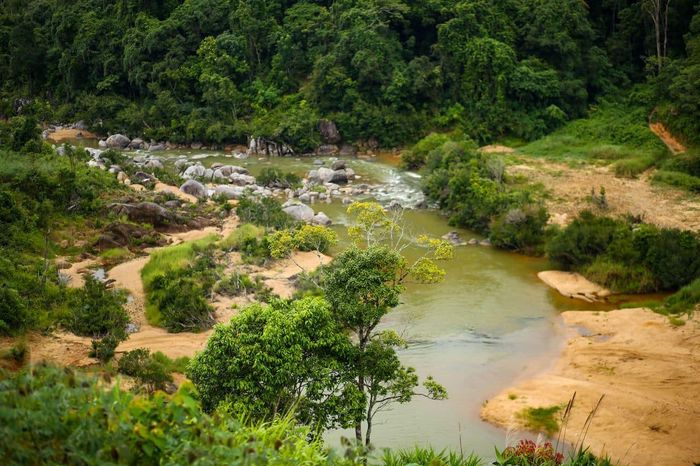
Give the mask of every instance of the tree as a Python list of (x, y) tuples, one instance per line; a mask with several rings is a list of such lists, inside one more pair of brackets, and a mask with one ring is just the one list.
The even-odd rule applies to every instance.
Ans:
[(645, 11), (651, 18), (654, 25), (656, 53), (657, 67), (659, 74), (663, 67), (663, 62), (667, 55), (668, 29), (668, 17), (670, 0), (643, 0), (642, 5)]
[[(411, 278), (421, 283), (433, 283), (440, 280), (445, 273), (435, 265), (435, 261), (451, 258), (452, 248), (443, 241), (421, 237), (420, 242), (427, 245), (426, 253), (411, 264), (399, 252), (406, 246), (403, 226), (397, 221), (401, 212), (389, 213), (376, 203), (354, 203), (347, 211), (356, 215), (356, 222), (349, 230), (357, 244), (339, 255), (328, 268), (323, 283), (324, 293), (340, 326), (351, 335), (355, 350), (353, 354), (352, 371), (357, 390), (365, 399), (365, 411), (362, 417), (355, 418), (355, 435), (358, 443), (370, 444), (374, 417), (380, 411), (393, 403), (406, 403), (416, 395), (438, 400), (446, 398), (446, 390), (429, 377), (424, 383), (425, 391), (417, 391), (418, 379), (414, 369), (405, 367), (399, 361), (395, 348), (406, 344), (392, 331), (378, 331), (377, 327), (384, 316), (399, 304), (399, 298), (406, 282)], [(362, 420), (366, 423), (364, 440), (362, 430)]]
[(231, 412), (248, 415), (257, 420), (271, 420), (293, 411), (299, 421), (323, 429), (349, 426), (361, 413), (363, 397), (350, 382), (350, 373), (346, 370), (353, 351), (353, 346), (334, 318), (329, 306), (323, 298), (313, 297), (290, 302), (277, 300), (267, 305), (253, 304), (232, 319), (230, 324), (217, 326), (205, 349), (194, 358), (186, 372), (199, 391), (204, 409), (210, 412), (224, 402)]

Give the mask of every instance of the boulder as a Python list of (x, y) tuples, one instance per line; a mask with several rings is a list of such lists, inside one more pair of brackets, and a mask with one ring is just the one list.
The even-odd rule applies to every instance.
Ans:
[(162, 151), (166, 149), (165, 145), (161, 143), (157, 143), (159, 144), (152, 144), (148, 147), (148, 151), (153, 152), (158, 151)]
[(195, 180), (188, 180), (180, 186), (180, 190), (185, 193), (192, 195), (200, 199), (206, 198), (208, 193), (204, 185)]
[(74, 129), (75, 129), (82, 131), (87, 131), (88, 129), (88, 127), (86, 123), (82, 120), (80, 120), (72, 125), (71, 127)]
[(116, 203), (110, 204), (109, 208), (118, 215), (126, 215), (131, 222), (147, 223), (157, 226), (167, 225), (173, 223), (176, 219), (173, 213), (167, 209), (159, 205), (152, 202), (141, 202), (136, 204)]
[(334, 170), (324, 167), (320, 167), (317, 171), (318, 179), (323, 183), (331, 182), (334, 176)]
[(128, 147), (131, 149), (136, 150), (143, 149), (145, 143), (143, 139), (139, 138), (135, 138), (129, 143)]
[(193, 142), (190, 146), (192, 150), (198, 150), (202, 149), (203, 146), (202, 143), (197, 142)]
[(117, 180), (121, 183), (122, 183), (128, 179), (128, 175), (124, 172), (119, 172), (117, 175)]
[(248, 170), (242, 167), (233, 165), (224, 165), (220, 167), (219, 168), (223, 175), (227, 177), (230, 176), (235, 173), (241, 174), (245, 174), (245, 175), (249, 174)]
[(108, 137), (106, 143), (107, 147), (112, 148), (123, 149), (127, 147), (131, 143), (130, 139), (124, 135), (120, 134), (115, 134)]
[(282, 210), (296, 220), (300, 221), (307, 222), (311, 221), (314, 216), (314, 212), (312, 208), (304, 204), (294, 204), (286, 206)]
[(329, 182), (338, 184), (339, 183), (345, 183), (348, 181), (348, 177), (346, 172), (344, 168), (339, 170), (334, 170), (333, 173), (332, 177), (330, 178)]
[(232, 184), (239, 186), (245, 186), (252, 185), (256, 183), (256, 179), (252, 176), (238, 173), (233, 173), (229, 178)]
[(215, 188), (214, 192), (214, 196), (220, 196), (224, 197), (228, 199), (240, 199), (245, 193), (245, 188), (238, 186), (220, 185)]
[(155, 178), (154, 178), (150, 175), (140, 171), (134, 174), (132, 178), (133, 178), (133, 182), (140, 184), (147, 184), (155, 181)]
[(98, 141), (98, 147), (103, 148), (108, 148), (106, 140), (102, 140), (104, 139)]
[(460, 234), (456, 231), (451, 231), (441, 237), (443, 239), (449, 242), (454, 245), (459, 245), (463, 244), (463, 242), (459, 235)]
[(345, 169), (346, 167), (346, 162), (340, 158), (332, 163), (331, 168), (333, 170), (338, 170)]
[(348, 180), (352, 180), (356, 178), (356, 175), (353, 169), (351, 168), (345, 168), (346, 177)]
[(313, 164), (317, 166), (321, 166), (324, 165), (324, 161), (320, 159), (315, 159), (313, 162)]
[(157, 159), (151, 159), (146, 162), (144, 166), (147, 168), (156, 169), (162, 169), (163, 165), (161, 161)]
[(325, 143), (331, 144), (335, 144), (341, 141), (341, 136), (334, 122), (330, 120), (321, 119), (318, 126), (322, 139)]
[(205, 169), (201, 164), (196, 164), (185, 169), (182, 175), (182, 177), (187, 179), (203, 177), (205, 174)]
[(326, 214), (322, 212), (318, 212), (311, 220), (311, 223), (319, 225), (327, 226), (332, 224), (331, 220)]

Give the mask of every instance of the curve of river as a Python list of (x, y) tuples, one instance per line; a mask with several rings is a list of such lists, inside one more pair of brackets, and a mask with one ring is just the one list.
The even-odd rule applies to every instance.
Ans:
[[(486, 457), (493, 456), (493, 445), (504, 447), (508, 433), (482, 421), (479, 416), (480, 407), (486, 400), (518, 379), (529, 376), (553, 363), (564, 342), (559, 312), (571, 309), (591, 309), (597, 306), (563, 298), (538, 280), (536, 273), (547, 268), (546, 260), (499, 251), (485, 246), (463, 246), (455, 248), (455, 259), (445, 264), (447, 274), (444, 282), (432, 286), (410, 285), (402, 296), (401, 305), (387, 316), (383, 324), (400, 332), (408, 340), (408, 347), (399, 353), (404, 364), (415, 367), (421, 378), (431, 375), (446, 387), (450, 398), (443, 401), (432, 401), (417, 397), (410, 403), (396, 406), (377, 415), (372, 442), (379, 447), (410, 447), (416, 444), (431, 445), (438, 450), (445, 448), (460, 449), (460, 436), (465, 452), (473, 451)], [(384, 204), (396, 199), (405, 205), (414, 205), (422, 199), (419, 175), (396, 169), (396, 157), (386, 155), (373, 158), (354, 158), (347, 161), (360, 177), (355, 183), (381, 183), (383, 188), (373, 192), (372, 196)], [(314, 158), (253, 158), (237, 160), (218, 152), (167, 151), (156, 153), (165, 163), (181, 158), (195, 159), (206, 167), (215, 162), (246, 166), (254, 176), (265, 166), (274, 166), (303, 176), (313, 167)], [(433, 210), (419, 209), (406, 211), (405, 220), (412, 235), (427, 234), (438, 237), (456, 229), (463, 239), (478, 238), (476, 234), (449, 226), (445, 217)], [(345, 206), (336, 201), (330, 204), (318, 203), (312, 206), (316, 211), (323, 210), (340, 230), (346, 221)], [(337, 446), (341, 435), (352, 437), (352, 432), (333, 431), (326, 435), (331, 446)], [(409, 257), (418, 253), (418, 248), (408, 248), (405, 252)], [(598, 305), (601, 310), (614, 306)]]

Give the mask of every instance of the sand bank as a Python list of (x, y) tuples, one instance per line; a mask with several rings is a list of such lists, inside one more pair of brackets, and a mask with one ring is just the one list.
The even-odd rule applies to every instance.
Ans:
[(628, 309), (606, 312), (572, 311), (561, 314), (570, 334), (568, 343), (555, 367), (533, 379), (521, 382), (499, 394), (484, 405), (481, 414), (485, 420), (506, 428), (522, 428), (522, 422), (517, 415), (526, 407), (543, 407), (565, 404), (576, 391), (576, 404), (569, 419), (566, 440), (575, 443), (587, 416), (601, 395), (606, 395), (588, 432), (585, 442), (595, 454), (606, 454), (623, 464), (669, 466), (691, 465), (700, 461), (700, 368), (700, 320), (690, 320), (681, 327), (672, 326), (667, 318), (646, 309)]

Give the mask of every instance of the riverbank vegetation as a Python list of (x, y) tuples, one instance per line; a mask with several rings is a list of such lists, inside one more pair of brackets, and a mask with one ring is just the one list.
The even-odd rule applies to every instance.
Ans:
[(697, 45), (700, 19), (691, 0), (671, 2), (663, 13), (647, 9), (642, 0), (588, 6), (576, 1), (436, 2), (303, 2), (204, 0), (142, 4), (79, 1), (68, 4), (51, 0), (15, 1), (5, 1), (0, 9), (0, 47), (3, 103), (0, 112), (5, 118), (21, 112), (28, 98), (50, 103), (41, 120), (74, 121), (80, 119), (97, 132), (120, 132), (179, 143), (197, 141), (213, 144), (244, 142), (250, 134), (290, 145), (297, 151), (312, 151), (323, 141), (316, 128), (320, 119), (334, 120), (344, 141), (393, 146), (416, 140), (432, 129), (458, 129), (481, 143), (506, 135), (532, 141), (583, 115), (601, 97), (640, 82), (648, 87), (631, 98), (663, 121), (690, 143), (698, 143), (698, 89), (695, 75), (700, 57)]

